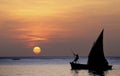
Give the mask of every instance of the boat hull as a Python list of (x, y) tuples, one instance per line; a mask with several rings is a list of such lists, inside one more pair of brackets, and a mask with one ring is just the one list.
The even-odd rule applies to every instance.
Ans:
[(89, 70), (102, 71), (111, 70), (112, 68), (112, 66), (110, 65), (106, 67), (100, 68), (102, 69), (96, 68), (98, 69), (94, 68), (90, 68), (87, 64), (82, 64), (70, 62), (71, 66), (71, 69), (74, 70), (82, 70), (80, 69), (85, 70)]
[(82, 64), (70, 62), (71, 66), (72, 71), (73, 70), (75, 70), (79, 69), (77, 70), (81, 69), (85, 70), (89, 69), (88, 66), (89, 65), (83, 64)]

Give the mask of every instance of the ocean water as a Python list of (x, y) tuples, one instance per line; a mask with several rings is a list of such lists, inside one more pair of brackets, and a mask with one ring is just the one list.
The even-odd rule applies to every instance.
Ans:
[[(95, 74), (91, 73), (90, 74), (88, 70), (71, 70), (71, 67), (69, 63), (70, 62), (74, 59), (72, 58), (59, 58), (55, 57), (57, 58), (48, 58), (32, 59), (28, 59), (30, 58), (26, 59), (15, 60), (9, 59), (0, 59), (0, 76), (120, 76), (120, 58), (118, 57), (113, 57), (107, 58), (108, 62), (109, 62), (109, 64), (113, 65), (113, 69), (105, 72), (104, 71), (103, 75)], [(87, 63), (87, 58), (83, 57), (82, 56), (79, 60), (80, 63), (85, 63), (83, 64)]]

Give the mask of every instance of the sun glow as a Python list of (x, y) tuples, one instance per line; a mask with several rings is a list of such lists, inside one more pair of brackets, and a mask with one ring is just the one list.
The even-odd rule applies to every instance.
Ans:
[(41, 53), (41, 48), (38, 46), (37, 46), (33, 48), (33, 53), (37, 55)]

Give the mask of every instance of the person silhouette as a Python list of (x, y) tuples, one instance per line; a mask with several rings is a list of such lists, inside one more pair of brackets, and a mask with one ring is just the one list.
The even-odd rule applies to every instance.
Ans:
[(75, 60), (74, 58), (73, 63), (77, 63), (78, 59), (79, 59), (79, 55), (74, 53), (72, 54), (75, 56)]

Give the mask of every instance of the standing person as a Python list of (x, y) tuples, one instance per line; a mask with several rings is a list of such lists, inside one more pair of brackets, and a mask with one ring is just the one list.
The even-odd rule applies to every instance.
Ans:
[(76, 58), (72, 61), (75, 63), (78, 61), (79, 57), (79, 55), (74, 53), (73, 54), (75, 57)]

